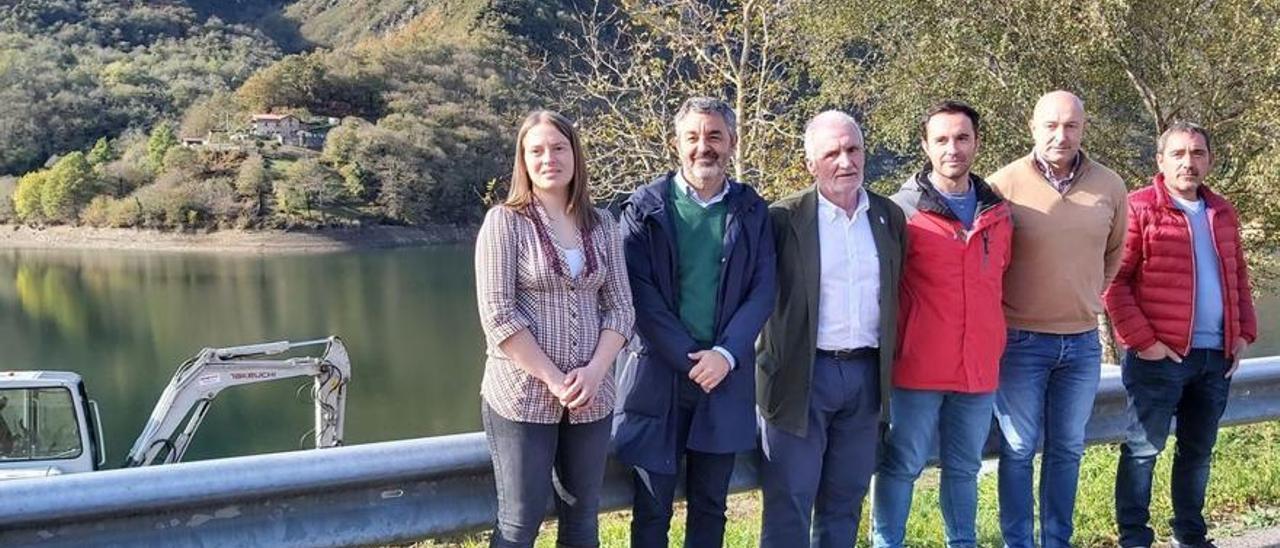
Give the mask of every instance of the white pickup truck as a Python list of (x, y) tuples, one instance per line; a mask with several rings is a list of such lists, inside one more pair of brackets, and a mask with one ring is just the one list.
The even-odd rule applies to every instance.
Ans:
[[(333, 336), (323, 339), (293, 343), (283, 341), (225, 348), (206, 348), (180, 366), (157, 403), (149, 419), (124, 462), (125, 467), (180, 462), (213, 399), (224, 389), (233, 386), (309, 375), (315, 380), (311, 392), (315, 405), (315, 436), (317, 448), (342, 445), (346, 390), (350, 377), (350, 359), (341, 339)], [(61, 371), (0, 371), (0, 480), (95, 471), (105, 463), (106, 454), (97, 402), (89, 399), (82, 378), (77, 373)], [(274, 359), (267, 358), (302, 347), (324, 345), (321, 357), (306, 356)]]

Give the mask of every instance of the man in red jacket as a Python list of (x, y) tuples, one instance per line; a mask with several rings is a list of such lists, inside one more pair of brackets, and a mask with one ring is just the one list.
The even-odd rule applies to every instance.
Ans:
[(1115, 491), (1117, 520), (1121, 547), (1151, 546), (1155, 536), (1148, 524), (1152, 474), (1156, 459), (1166, 443), (1172, 417), (1177, 417), (1177, 444), (1171, 481), (1173, 546), (1211, 547), (1202, 510), (1219, 420), (1227, 403), (1230, 378), (1246, 348), (1256, 338), (1256, 321), (1237, 214), (1230, 203), (1203, 185), (1213, 161), (1210, 138), (1205, 128), (1181, 121), (1170, 126), (1158, 139), (1157, 164), (1159, 169), (1150, 186), (1130, 194), (1128, 226), (1121, 269), (1103, 296), (1119, 341), (1127, 348), (1122, 367), (1122, 380), (1127, 390), (1130, 426), (1120, 454)]
[(875, 479), (873, 505), (873, 538), (875, 547), (903, 547), (914, 482), (929, 458), (935, 439), (939, 441), (942, 474), (940, 498), (948, 547), (976, 547), (977, 474), (981, 465), (981, 451), (988, 436), (1006, 331), (1002, 300), (1003, 277), (1010, 260), (1013, 230), (1009, 207), (984, 180), (969, 171), (979, 147), (979, 115), (971, 106), (953, 100), (932, 105), (921, 120), (921, 145), (930, 163), (910, 178), (892, 198), (904, 211), (907, 222), (907, 251), (900, 288), (898, 334), (900, 342), (893, 366), (889, 427)]

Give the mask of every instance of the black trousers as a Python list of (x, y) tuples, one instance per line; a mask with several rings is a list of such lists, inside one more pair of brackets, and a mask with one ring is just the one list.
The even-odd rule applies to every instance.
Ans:
[[(734, 453), (718, 454), (682, 449), (685, 465), (685, 491), (687, 503), (686, 529), (684, 546), (695, 548), (712, 548), (722, 546), (725, 526), (726, 501), (735, 459)], [(677, 474), (659, 474), (635, 467), (633, 474), (635, 491), (631, 529), (631, 548), (664, 548), (668, 546), (668, 533), (678, 478)], [(677, 425), (677, 447), (685, 448), (695, 407), (705, 395), (698, 386), (688, 379), (681, 379), (678, 385)]]
[(598, 513), (611, 429), (611, 417), (584, 424), (570, 424), (567, 412), (559, 424), (542, 424), (511, 421), (497, 414), (486, 404), (482, 404), (482, 418), (494, 465), (498, 505), (498, 514), (490, 546), (532, 548), (546, 513), (549, 498), (554, 497), (558, 520), (558, 547), (595, 547), (599, 545)]

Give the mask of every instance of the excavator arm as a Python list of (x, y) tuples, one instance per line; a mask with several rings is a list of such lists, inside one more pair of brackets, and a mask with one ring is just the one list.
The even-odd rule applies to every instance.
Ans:
[[(303, 376), (314, 377), (312, 395), (315, 405), (315, 439), (317, 448), (342, 446), (346, 390), (350, 375), (350, 359), (345, 347), (338, 337), (294, 343), (283, 341), (225, 348), (206, 348), (180, 366), (158, 401), (146, 425), (126, 458), (125, 467), (172, 463), (181, 460), (212, 401), (221, 391), (229, 387)], [(319, 358), (310, 356), (275, 359), (269, 357), (299, 348), (324, 345), (324, 353)]]

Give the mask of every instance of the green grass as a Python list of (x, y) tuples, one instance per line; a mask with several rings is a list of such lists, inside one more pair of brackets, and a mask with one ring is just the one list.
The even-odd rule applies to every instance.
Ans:
[[(1206, 506), (1211, 536), (1221, 539), (1246, 531), (1280, 524), (1280, 421), (1223, 429), (1218, 439)], [(1112, 444), (1088, 448), (1082, 463), (1079, 493), (1077, 501), (1075, 545), (1082, 547), (1114, 546), (1116, 541), (1114, 521), (1113, 489), (1118, 447)], [(929, 469), (918, 482), (907, 533), (913, 547), (943, 546), (942, 524), (938, 508), (938, 471)], [(760, 494), (756, 491), (731, 497), (725, 546), (738, 547), (757, 547), (760, 528)], [(1153, 490), (1152, 522), (1159, 539), (1168, 539), (1170, 532), (1167, 523), (1171, 515), (1169, 492), (1171, 459), (1174, 444), (1172, 438), (1158, 463)], [(997, 509), (995, 473), (982, 475), (979, 487), (979, 546), (1000, 545)], [(600, 524), (602, 547), (627, 547), (630, 513), (624, 511), (602, 515)], [(487, 537), (480, 535), (459, 540), (423, 543), (422, 546), (463, 546), (469, 548), (487, 546)], [(672, 524), (671, 547), (682, 546), (684, 512), (679, 508)], [(537, 547), (554, 547), (555, 531), (554, 522), (548, 522), (539, 537)], [(862, 523), (865, 532), (868, 522), (864, 508)]]

